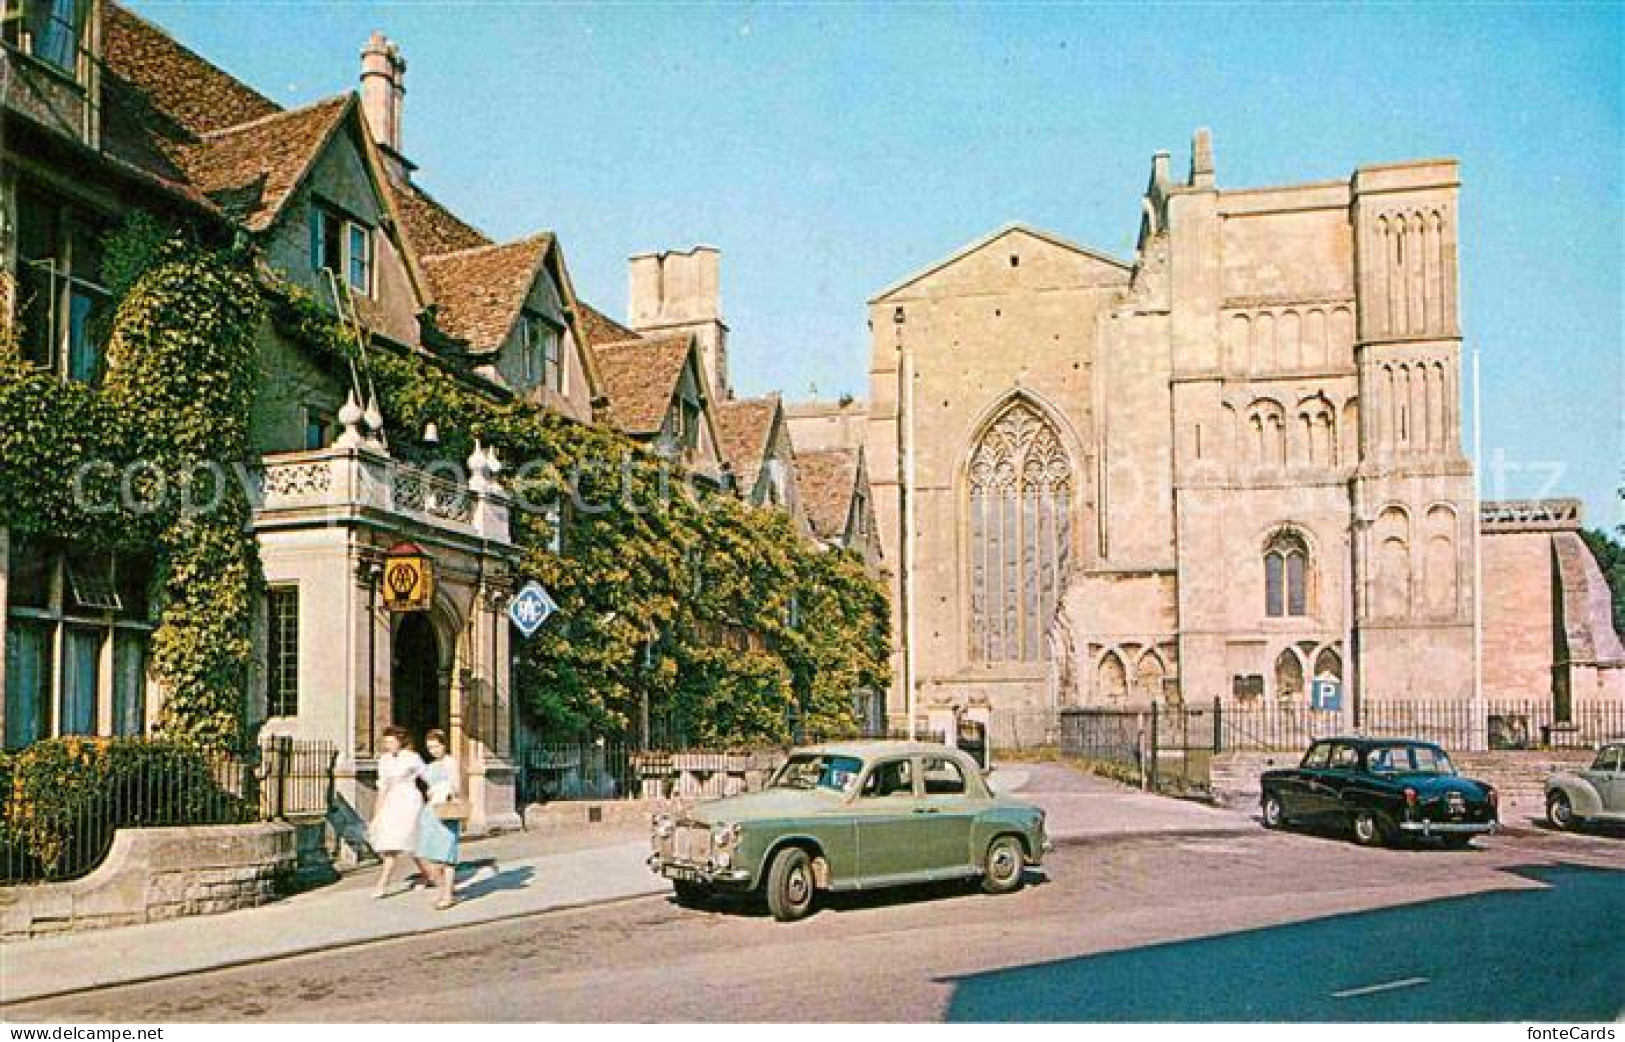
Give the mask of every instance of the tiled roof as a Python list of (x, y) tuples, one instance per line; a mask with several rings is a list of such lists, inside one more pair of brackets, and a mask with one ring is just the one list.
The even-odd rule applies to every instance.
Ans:
[(614, 426), (630, 434), (644, 435), (657, 433), (662, 426), (693, 344), (692, 336), (686, 333), (596, 345), (594, 350), (609, 405), (604, 418)]
[(108, 74), (144, 95), (155, 109), (174, 121), (177, 128), (198, 136), (255, 120), (280, 111), (280, 106), (179, 43), (160, 28), (120, 6), (107, 3), (103, 27), (104, 62)]
[(854, 449), (835, 449), (822, 451), (796, 453), (795, 462), (798, 489), (802, 505), (814, 534), (825, 540), (841, 540), (845, 535), (852, 502), (859, 475), (859, 452)]
[(479, 248), (491, 244), (491, 240), (477, 229), (463, 221), (421, 188), (410, 183), (392, 185), (396, 202), (406, 234), (420, 254), (426, 256)]
[(778, 395), (759, 398), (730, 400), (715, 407), (715, 418), (719, 448), (723, 457), (732, 467), (741, 490), (747, 494), (755, 486), (780, 405)]
[(595, 347), (599, 345), (641, 339), (640, 334), (606, 315), (597, 309), (582, 301), (578, 301), (578, 308), (582, 333), (589, 346)]
[(174, 157), (191, 184), (252, 231), (262, 231), (273, 221), (353, 101), (353, 95), (339, 95), (296, 110), (282, 112), (204, 136), (200, 142), (177, 150)]
[(480, 247), (426, 258), (422, 261), (438, 306), (437, 325), (450, 335), (468, 341), (473, 351), (497, 350), (514, 325), (541, 262), (554, 238), (547, 232), (513, 243)]

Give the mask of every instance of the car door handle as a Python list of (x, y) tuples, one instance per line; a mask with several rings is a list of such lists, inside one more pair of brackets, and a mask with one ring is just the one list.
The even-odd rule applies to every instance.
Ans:
[(937, 814), (939, 809), (931, 807), (921, 807), (914, 809), (913, 813), (918, 814)]

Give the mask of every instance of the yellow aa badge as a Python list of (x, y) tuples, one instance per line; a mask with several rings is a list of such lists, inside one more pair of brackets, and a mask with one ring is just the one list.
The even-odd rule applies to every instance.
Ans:
[(384, 608), (393, 612), (426, 611), (431, 606), (433, 591), (433, 574), (432, 561), (424, 551), (414, 543), (404, 542), (391, 547), (385, 554), (382, 577), (382, 595)]

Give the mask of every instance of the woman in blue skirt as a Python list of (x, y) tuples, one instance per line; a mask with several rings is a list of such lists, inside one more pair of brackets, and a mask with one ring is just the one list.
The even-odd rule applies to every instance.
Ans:
[(430, 881), (438, 887), (439, 897), (434, 907), (444, 911), (454, 905), (453, 887), (458, 860), (461, 821), (444, 817), (436, 811), (436, 805), (460, 801), (459, 771), (456, 759), (448, 754), (444, 732), (438, 729), (427, 731), (424, 749), (432, 761), (422, 770), (421, 778), (428, 787), (428, 799), (422, 806), (417, 834), (416, 854), (420, 861), (434, 867), (435, 875)]

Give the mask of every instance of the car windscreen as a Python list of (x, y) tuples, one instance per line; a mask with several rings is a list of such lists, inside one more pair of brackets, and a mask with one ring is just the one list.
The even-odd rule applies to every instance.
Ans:
[(1455, 771), (1446, 754), (1440, 749), (1430, 746), (1396, 744), (1391, 746), (1381, 746), (1370, 749), (1367, 759), (1368, 769), (1374, 773), (1453, 775)]
[(810, 790), (822, 789), (846, 793), (862, 772), (863, 762), (856, 757), (827, 754), (794, 754), (774, 777), (770, 787)]

